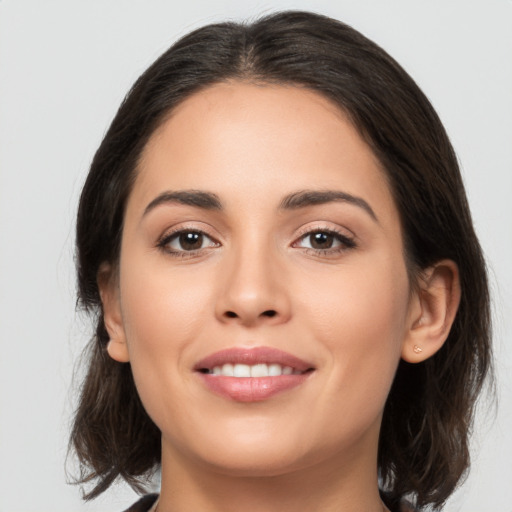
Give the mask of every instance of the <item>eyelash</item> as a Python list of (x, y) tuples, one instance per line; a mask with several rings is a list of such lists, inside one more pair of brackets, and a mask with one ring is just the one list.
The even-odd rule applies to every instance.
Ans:
[(205, 232), (201, 230), (192, 228), (180, 228), (165, 234), (157, 243), (157, 247), (172, 257), (181, 258), (187, 258), (196, 256), (200, 252), (204, 250), (204, 248), (189, 251), (183, 250), (176, 251), (169, 248), (168, 245), (176, 238), (183, 234), (195, 234), (204, 236), (211, 240), (216, 246), (220, 245), (214, 239)]
[[(295, 248), (297, 243), (304, 240), (308, 237), (318, 234), (325, 234), (334, 237), (340, 243), (340, 247), (324, 249), (317, 249), (310, 247), (303, 247), (305, 253), (310, 254), (326, 256), (334, 256), (357, 247), (356, 243), (354, 239), (332, 228), (326, 228), (318, 227), (304, 231), (292, 245)], [(157, 243), (157, 247), (172, 257), (181, 258), (192, 258), (207, 248), (202, 248), (188, 251), (184, 250), (171, 250), (168, 246), (174, 239), (183, 234), (195, 234), (204, 236), (212, 241), (214, 245), (209, 247), (212, 247), (220, 244), (205, 232), (198, 229), (194, 229), (180, 228), (165, 234)]]
[(324, 234), (335, 237), (333, 238), (341, 244), (337, 248), (317, 249), (310, 247), (304, 247), (304, 252), (307, 254), (326, 256), (335, 256), (349, 250), (357, 247), (355, 240), (351, 237), (332, 228), (320, 227), (314, 227), (316, 228), (306, 230), (298, 237), (298, 241), (293, 243), (292, 246), (296, 246), (298, 242), (303, 240), (316, 234)]

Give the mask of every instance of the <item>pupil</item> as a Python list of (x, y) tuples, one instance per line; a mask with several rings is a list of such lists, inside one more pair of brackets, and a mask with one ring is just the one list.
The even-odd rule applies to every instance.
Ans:
[(183, 249), (187, 250), (191, 250), (200, 249), (202, 245), (203, 240), (202, 234), (189, 232), (190, 233), (184, 233), (180, 234), (179, 239), (180, 244)]
[(325, 233), (316, 233), (312, 235), (312, 241), (311, 246), (314, 248), (320, 249), (331, 248), (333, 241), (333, 235)]

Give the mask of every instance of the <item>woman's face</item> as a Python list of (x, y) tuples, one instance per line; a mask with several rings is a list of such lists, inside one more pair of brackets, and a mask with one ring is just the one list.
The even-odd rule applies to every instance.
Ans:
[(375, 459), (381, 415), (408, 332), (419, 311), (407, 278), (399, 217), (384, 174), (372, 152), (345, 116), (331, 103), (315, 93), (301, 88), (232, 82), (212, 86), (182, 102), (150, 140), (144, 152), (126, 211), (118, 273), (103, 288), (106, 321), (112, 339), (108, 352), (119, 361), (130, 361), (142, 403), (163, 434), (163, 458), (169, 460), (201, 464), (229, 473), (252, 475), (280, 474), (319, 464)]

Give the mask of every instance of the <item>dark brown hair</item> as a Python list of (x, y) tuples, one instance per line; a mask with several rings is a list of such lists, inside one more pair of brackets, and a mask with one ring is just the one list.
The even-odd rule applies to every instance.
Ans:
[(237, 80), (302, 86), (325, 96), (346, 113), (379, 159), (389, 181), (402, 222), (406, 260), (411, 278), (444, 257), (454, 260), (459, 267), (462, 293), (461, 303), (448, 339), (441, 350), (425, 362), (414, 365), (401, 361), (384, 411), (378, 457), (381, 484), (391, 503), (409, 494), (418, 506), (442, 506), (469, 466), (468, 439), (476, 399), (490, 366), (490, 322), (488, 289), (485, 264), (474, 230), (456, 157), (443, 127), (431, 104), (406, 72), (381, 48), (347, 25), (320, 15), (303, 12), (285, 12), (271, 15), (250, 24), (226, 23), (210, 25), (192, 32), (173, 45), (136, 81), (120, 108), (94, 158), (80, 200), (77, 223), (77, 256), (79, 305), (96, 316), (96, 331), (87, 352), (88, 373), (83, 384), (70, 441), (81, 463), (80, 483), (96, 483), (86, 498), (94, 498), (120, 476), (137, 489), (160, 461), (160, 432), (147, 415), (136, 392), (129, 365), (111, 361), (105, 350), (108, 340), (96, 278), (101, 263), (118, 261), (125, 205), (135, 178), (138, 160), (147, 141), (176, 105), (198, 90), (222, 81)]

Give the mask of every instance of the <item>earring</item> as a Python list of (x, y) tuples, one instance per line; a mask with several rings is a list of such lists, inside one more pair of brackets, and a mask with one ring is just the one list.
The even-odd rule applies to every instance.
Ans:
[(414, 353), (418, 354), (422, 353), (422, 348), (417, 345), (414, 345), (413, 352), (414, 350)]

